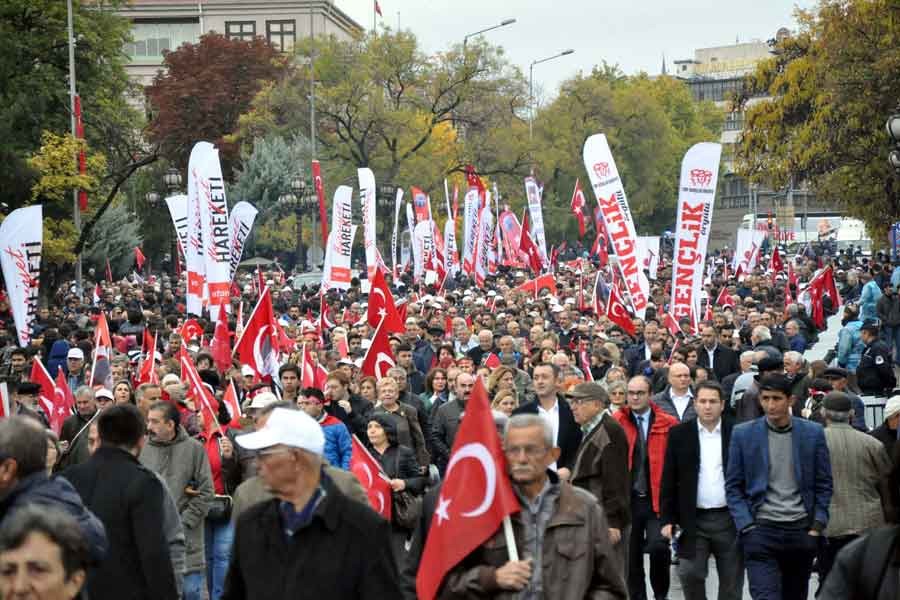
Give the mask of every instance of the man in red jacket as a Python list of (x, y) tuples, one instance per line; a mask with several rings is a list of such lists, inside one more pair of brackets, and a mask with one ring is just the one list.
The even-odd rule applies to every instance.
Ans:
[(627, 385), (627, 406), (613, 415), (623, 428), (628, 442), (629, 467), (631, 474), (631, 503), (632, 525), (629, 543), (629, 554), (626, 568), (628, 581), (629, 597), (633, 600), (647, 600), (643, 556), (645, 546), (650, 555), (650, 580), (655, 598), (662, 599), (667, 598), (670, 582), (670, 553), (667, 540), (661, 535), (660, 514), (660, 488), (669, 431), (678, 421), (651, 402), (651, 382), (645, 377), (640, 375), (631, 378)]

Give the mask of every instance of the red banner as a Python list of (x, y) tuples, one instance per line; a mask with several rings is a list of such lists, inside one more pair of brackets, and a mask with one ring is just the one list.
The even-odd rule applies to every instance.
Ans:
[(321, 227), (321, 232), (323, 247), (327, 247), (328, 241), (328, 233), (326, 203), (323, 180), (321, 174), (320, 164), (318, 160), (312, 160), (312, 171), (313, 181), (319, 205), (319, 215)]

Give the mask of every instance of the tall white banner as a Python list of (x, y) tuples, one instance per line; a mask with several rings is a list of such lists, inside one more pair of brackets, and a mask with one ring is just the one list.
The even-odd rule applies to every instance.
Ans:
[(700, 319), (700, 295), (703, 282), (705, 261), (714, 204), (721, 150), (721, 145), (717, 143), (698, 143), (691, 147), (683, 157), (679, 188), (671, 287), (672, 295), (669, 310), (676, 320), (686, 317), (690, 317), (696, 329)]
[(356, 228), (352, 223), (352, 201), (353, 191), (351, 187), (343, 185), (336, 189), (333, 197), (331, 230), (326, 251), (326, 267), (323, 274), (323, 282), (327, 282), (327, 289), (334, 288), (345, 290), (350, 287), (351, 271), (350, 267), (352, 246)]
[(166, 202), (176, 231), (176, 237), (181, 254), (185, 255), (188, 244), (188, 196), (184, 194), (178, 194), (166, 198)]
[(474, 257), (477, 234), (476, 228), (480, 201), (478, 189), (470, 186), (464, 198), (464, 216), (462, 265), (464, 273), (469, 274), (474, 273)]
[(456, 237), (455, 224), (453, 218), (448, 218), (445, 224), (444, 231), (445, 248), (444, 257), (444, 269), (448, 276), (453, 277), (458, 269), (458, 252), (456, 244)]
[(208, 299), (208, 307), (211, 320), (217, 321), (220, 307), (230, 312), (231, 269), (231, 235), (229, 224), (228, 210), (221, 168), (217, 150), (210, 145), (201, 155), (202, 160), (198, 162), (195, 179), (200, 207), (201, 221), (201, 233)]
[(421, 245), (416, 242), (415, 228), (413, 208), (408, 201), (405, 206), (410, 243), (410, 247), (412, 252), (414, 281), (417, 282), (419, 281), (424, 269), (424, 264), (421, 252)]
[(198, 142), (192, 149), (188, 164), (187, 245), (185, 249), (185, 265), (187, 273), (186, 307), (187, 313), (199, 316), (202, 314), (205, 284), (205, 269), (204, 250), (202, 234), (202, 218), (199, 180), (201, 176), (201, 166), (213, 148), (212, 144), (205, 142)]
[(229, 216), (230, 246), (231, 253), (230, 268), (230, 279), (233, 280), (238, 266), (241, 260), (244, 246), (254, 223), (259, 210), (247, 201), (240, 201), (231, 210)]
[(642, 269), (637, 251), (637, 237), (633, 220), (621, 180), (604, 134), (595, 134), (588, 138), (583, 149), (583, 159), (603, 218), (607, 233), (618, 258), (618, 265), (637, 316), (643, 319), (649, 300), (649, 282)]
[(525, 188), (529, 211), (531, 218), (530, 230), (531, 236), (538, 248), (542, 261), (546, 267), (549, 262), (549, 256), (547, 252), (545, 229), (542, 213), (542, 191), (534, 177), (525, 177)]
[(394, 216), (393, 229), (391, 244), (392, 272), (395, 278), (399, 276), (398, 265), (398, 255), (399, 217), (402, 205), (403, 191), (402, 187), (398, 187), (396, 192)]
[(377, 259), (375, 234), (376, 222), (376, 192), (374, 175), (370, 168), (359, 168), (358, 172), (359, 188), (359, 196), (362, 212), (362, 222), (368, 279), (372, 282), (377, 266)]
[(328, 243), (326, 248), (322, 284), (324, 290), (335, 289), (347, 290), (350, 286), (351, 272), (351, 250), (357, 227), (348, 220), (345, 224), (347, 230), (341, 230), (333, 228), (329, 234)]
[(638, 244), (638, 253), (640, 260), (641, 268), (649, 272), (649, 279), (656, 280), (659, 264), (660, 240), (660, 236), (638, 236), (637, 240)]
[(42, 244), (42, 205), (34, 205), (13, 210), (0, 225), (0, 263), (6, 286), (10, 307), (17, 331), (20, 347), (26, 347), (30, 344), (32, 328), (37, 312), (39, 299), (40, 271)]
[(479, 216), (479, 229), (478, 233), (479, 237), (477, 244), (475, 260), (475, 277), (476, 285), (480, 286), (484, 285), (485, 279), (490, 272), (490, 256), (494, 233), (494, 220), (492, 211), (489, 203), (486, 203)]
[(413, 242), (415, 264), (414, 267), (414, 277), (416, 281), (425, 276), (427, 267), (431, 262), (432, 255), (435, 251), (434, 242), (434, 225), (432, 220), (428, 219), (417, 223), (414, 229)]

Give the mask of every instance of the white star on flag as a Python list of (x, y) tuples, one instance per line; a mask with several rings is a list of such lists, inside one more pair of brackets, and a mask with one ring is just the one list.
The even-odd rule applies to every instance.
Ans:
[(447, 512), (451, 499), (444, 499), (442, 496), (439, 500), (438, 506), (435, 510), (435, 515), (438, 519), (438, 525), (441, 525), (444, 520), (449, 520), (449, 516)]

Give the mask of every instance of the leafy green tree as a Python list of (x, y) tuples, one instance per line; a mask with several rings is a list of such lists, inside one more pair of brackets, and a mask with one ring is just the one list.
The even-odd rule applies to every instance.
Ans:
[(716, 141), (724, 115), (711, 103), (694, 103), (687, 86), (671, 77), (650, 78), (644, 74), (631, 77), (624, 76), (619, 69), (603, 63), (587, 75), (579, 75), (562, 83), (558, 97), (538, 113), (534, 124), (536, 173), (544, 182), (544, 208), (560, 218), (545, 219), (551, 239), (573, 239), (577, 234), (577, 225), (568, 208), (576, 178), (580, 178), (587, 198), (593, 199), (583, 165), (582, 150), (585, 139), (596, 132), (606, 134), (625, 188), (639, 233), (656, 234), (674, 222), (681, 159), (690, 146), (700, 141)]
[(528, 152), (521, 144), (527, 134), (519, 114), (527, 100), (525, 82), (520, 72), (506, 61), (501, 50), (482, 43), (471, 43), (464, 53), (461, 46), (426, 57), (412, 32), (385, 32), (348, 42), (331, 37), (299, 42), (290, 68), (283, 80), (263, 87), (242, 119), (236, 139), (247, 145), (256, 138), (277, 135), (288, 137), (310, 131), (309, 83), (310, 53), (314, 54), (317, 141), (327, 183), (356, 178), (356, 167), (372, 167), (379, 182), (389, 181), (405, 187), (416, 185), (430, 191), (438, 187), (446, 175), (462, 170), (467, 163), (476, 162), (483, 173), (526, 173)]
[[(893, 0), (820, 0), (814, 9), (797, 12), (799, 32), (778, 42), (772, 58), (760, 64), (735, 102), (735, 108), (746, 110), (746, 127), (737, 149), (738, 170), (753, 181), (777, 188), (804, 182), (826, 203), (843, 207), (850, 214), (864, 220), (873, 236), (883, 236), (890, 223), (900, 218), (900, 196), (886, 159), (888, 140), (884, 127), (885, 119), (896, 110), (900, 89), (900, 10)], [(754, 96), (770, 96), (762, 102), (749, 102)]]
[[(98, 273), (104, 273), (107, 258), (115, 274), (122, 275), (134, 267), (134, 247), (142, 245), (143, 241), (140, 222), (128, 208), (124, 201), (120, 201), (114, 203), (97, 222), (87, 243), (83, 259), (86, 266), (95, 268)], [(158, 262), (155, 255), (150, 255), (158, 267)]]

